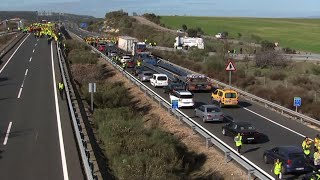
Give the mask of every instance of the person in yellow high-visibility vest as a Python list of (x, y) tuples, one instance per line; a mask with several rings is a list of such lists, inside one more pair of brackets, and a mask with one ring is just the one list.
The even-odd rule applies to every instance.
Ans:
[(319, 134), (317, 134), (314, 140), (314, 148), (316, 151), (316, 148), (319, 152), (320, 148), (320, 138)]
[(307, 137), (306, 136), (302, 144), (302, 148), (304, 152), (305, 156), (309, 158), (310, 157), (311, 149), (311, 140)]
[(235, 136), (234, 140), (236, 144), (238, 154), (239, 152), (240, 154), (240, 150), (242, 145), (242, 137), (240, 133), (238, 133), (236, 137)]
[(282, 162), (278, 159), (276, 159), (276, 160), (273, 167), (273, 173), (275, 174), (276, 178), (277, 179), (281, 179), (282, 177), (282, 172), (281, 174), (282, 168)]

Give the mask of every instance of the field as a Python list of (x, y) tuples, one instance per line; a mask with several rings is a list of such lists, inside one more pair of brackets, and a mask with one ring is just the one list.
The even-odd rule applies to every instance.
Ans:
[(260, 18), (251, 18), (217, 17), (203, 17), (181, 16), (161, 16), (161, 23), (170, 28), (175, 29), (181, 29), (181, 27), (184, 23), (189, 28), (201, 27), (206, 35), (214, 35), (219, 32), (226, 31), (229, 33), (229, 37), (239, 39), (238, 33), (241, 33), (241, 39), (245, 40), (248, 39), (254, 35), (273, 42), (279, 42), (281, 47), (289, 47), (297, 50), (309, 52), (320, 52), (320, 19), (282, 19)]

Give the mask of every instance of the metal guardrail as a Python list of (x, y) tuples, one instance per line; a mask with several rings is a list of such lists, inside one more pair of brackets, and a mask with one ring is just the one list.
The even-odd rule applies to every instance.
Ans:
[[(274, 180), (274, 178), (245, 157), (239, 153), (231, 147), (214, 135), (199, 124), (189, 117), (186, 114), (179, 110), (172, 109), (171, 104), (147, 86), (141, 82), (135, 77), (126, 71), (124, 71), (122, 67), (117, 64), (105, 55), (92, 46), (88, 45), (95, 52), (99, 54), (108, 62), (117, 69), (125, 76), (135, 84), (142, 90), (154, 100), (158, 101), (159, 105), (165, 108), (170, 112), (174, 114), (180, 121), (182, 120), (192, 128), (194, 132), (201, 134), (202, 136), (206, 138), (206, 144), (208, 148), (212, 144), (213, 144), (225, 153), (226, 160), (233, 159), (242, 166), (248, 171), (248, 179), (251, 179), (251, 174), (258, 178), (264, 180), (269, 179)], [(84, 42), (82, 39), (73, 33), (72, 33), (82, 41)]]
[[(250, 100), (259, 102), (264, 104), (266, 108), (267, 107), (272, 107), (277, 109), (280, 110), (281, 114), (287, 114), (293, 117), (298, 118), (303, 122), (307, 122), (320, 126), (320, 121), (305, 115), (292, 110), (277, 104), (264, 99), (234, 87), (218, 81), (214, 79), (211, 79), (212, 83), (218, 84), (218, 85), (223, 87), (232, 89), (240, 93), (240, 95), (245, 96), (245, 97), (250, 99)], [(160, 60), (179, 68), (187, 72), (187, 73), (198, 74), (198, 73), (172, 63), (166, 60), (159, 58)]]
[(87, 180), (93, 180), (94, 176), (92, 170), (90, 166), (89, 158), (86, 153), (85, 141), (83, 137), (81, 130), (79, 128), (80, 124), (77, 120), (74, 110), (70, 95), (70, 92), (72, 88), (72, 86), (70, 83), (70, 78), (67, 72), (64, 68), (63, 64), (65, 61), (60, 48), (57, 44), (57, 46), (58, 55), (59, 61), (60, 69), (65, 87), (65, 89), (69, 110), (71, 115), (72, 121), (73, 126), (76, 137), (76, 139), (79, 149), (83, 166)]

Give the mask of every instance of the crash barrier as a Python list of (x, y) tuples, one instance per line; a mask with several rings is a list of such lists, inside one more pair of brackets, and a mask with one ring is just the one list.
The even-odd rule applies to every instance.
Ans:
[[(198, 133), (203, 136), (206, 140), (206, 145), (209, 149), (209, 146), (214, 145), (224, 152), (226, 161), (234, 160), (238, 163), (248, 171), (248, 179), (252, 179), (252, 175), (260, 179), (264, 180), (269, 179), (274, 180), (274, 178), (245, 157), (214, 135), (199, 124), (189, 117), (184, 113), (178, 109), (173, 109), (170, 103), (155, 92), (147, 86), (141, 82), (135, 77), (126, 71), (124, 71), (122, 67), (117, 64), (108, 57), (92, 46), (88, 45), (93, 51), (97, 53), (109, 63), (117, 69), (126, 77), (139, 87), (145, 94), (150, 96), (154, 100), (158, 102), (159, 106), (163, 107), (169, 112), (173, 114), (177, 119), (184, 122), (189, 126), (190, 126), (195, 133)], [(73, 33), (69, 32), (78, 38), (85, 43), (82, 38)]]
[[(224, 88), (227, 88), (232, 89), (238, 92), (239, 94), (252, 101), (258, 102), (264, 104), (265, 107), (267, 108), (271, 108), (278, 111), (279, 112), (283, 115), (289, 115), (289, 116), (299, 120), (303, 123), (304, 122), (310, 123), (315, 125), (320, 126), (320, 121), (300, 113), (287, 108), (277, 104), (264, 99), (256, 96), (247, 92), (241, 90), (232, 86), (230, 86), (224, 83), (218, 81), (214, 79), (211, 79), (212, 83), (216, 84)], [(172, 63), (166, 60), (159, 58), (161, 61), (171, 65), (172, 66), (177, 67), (189, 74), (198, 74), (198, 73)]]
[(17, 35), (16, 38), (12, 39), (10, 42), (8, 42), (6, 46), (1, 49), (0, 50), (0, 60), (2, 59), (4, 55), (6, 55), (19, 41), (20, 43), (20, 40), (25, 36), (23, 35), (25, 34), (21, 33)]
[(79, 118), (80, 115), (76, 113), (75, 112), (74, 102), (72, 102), (71, 97), (71, 92), (75, 97), (74, 93), (70, 78), (65, 64), (65, 60), (62, 54), (62, 51), (58, 45), (57, 46), (58, 55), (60, 70), (65, 88), (66, 95), (69, 109), (69, 111), (71, 115), (74, 132), (80, 154), (83, 167), (86, 177), (87, 180), (91, 180), (96, 179), (93, 172), (93, 164), (89, 159), (90, 157), (89, 152), (87, 148), (87, 140), (85, 140), (83, 130), (82, 130)]

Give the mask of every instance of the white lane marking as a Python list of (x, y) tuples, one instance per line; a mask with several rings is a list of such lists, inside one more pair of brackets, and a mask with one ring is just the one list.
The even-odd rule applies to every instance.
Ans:
[(33, 49), (33, 54), (35, 51), (35, 49)]
[(28, 69), (26, 69), (25, 73), (25, 77), (26, 75), (27, 77)]
[(306, 137), (306, 136), (291, 129), (272, 120), (255, 112), (251, 110), (244, 107), (243, 107), (244, 109), (256, 115), (269, 121), (270, 122), (271, 122), (283, 128), (296, 134), (302, 137)]
[(20, 47), (25, 41), (29, 36), (31, 34), (28, 34), (28, 35), (21, 43), (10, 57), (1, 69), (0, 72), (1, 73), (10, 61)]
[(37, 46), (37, 43), (34, 45)]
[(4, 140), (3, 145), (6, 145), (8, 140), (10, 131), (12, 126), (12, 122), (10, 122), (7, 130), (6, 135)]
[(36, 40), (39, 41), (39, 39)]
[(30, 57), (29, 62), (33, 61), (32, 60), (32, 57)]
[(19, 91), (17, 99), (18, 98), (19, 99), (21, 95), (23, 87), (21, 87)]
[(57, 96), (57, 92), (55, 74), (54, 61), (53, 57), (53, 53), (52, 42), (51, 45), (51, 52), (52, 68), (53, 86), (54, 95), (55, 101), (55, 105), (57, 121), (58, 133), (59, 139), (60, 149), (62, 164), (64, 179), (65, 180), (69, 180), (68, 171), (67, 166), (65, 153), (63, 136), (62, 131), (60, 115), (58, 100)]

